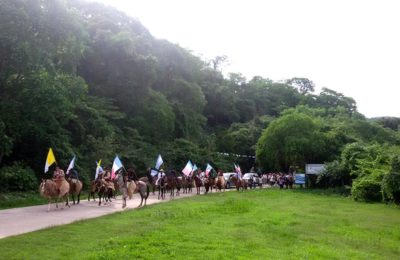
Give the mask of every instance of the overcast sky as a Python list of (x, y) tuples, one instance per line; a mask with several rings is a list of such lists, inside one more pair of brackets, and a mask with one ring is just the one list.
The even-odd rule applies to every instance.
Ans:
[(329, 1), (313, 0), (200, 0), (96, 0), (115, 7), (140, 20), (145, 27), (157, 38), (162, 38), (188, 49), (205, 58), (212, 58), (218, 55), (227, 55), (230, 65), (225, 68), (225, 72), (241, 72), (248, 80), (257, 75), (277, 81), (294, 77), (306, 77), (315, 82), (318, 89), (326, 87), (342, 93), (355, 99), (357, 103), (359, 111), (368, 117), (383, 116), (400, 116), (400, 92), (398, 76), (400, 76), (400, 1), (392, 0), (333, 0)]

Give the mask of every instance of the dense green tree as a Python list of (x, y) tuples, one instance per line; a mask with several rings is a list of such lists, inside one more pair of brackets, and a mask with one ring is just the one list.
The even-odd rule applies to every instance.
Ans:
[(326, 159), (321, 156), (324, 152), (326, 140), (320, 129), (318, 122), (305, 114), (297, 113), (291, 113), (283, 116), (272, 122), (265, 130), (258, 141), (256, 153), (258, 163), (266, 169), (271, 170), (283, 170), (287, 171), (291, 165), (303, 166), (307, 163), (315, 162), (322, 163)]
[(310, 80), (306, 78), (293, 78), (286, 81), (287, 84), (292, 86), (298, 89), (301, 94), (306, 95), (306, 94), (311, 93), (315, 91), (315, 84)]

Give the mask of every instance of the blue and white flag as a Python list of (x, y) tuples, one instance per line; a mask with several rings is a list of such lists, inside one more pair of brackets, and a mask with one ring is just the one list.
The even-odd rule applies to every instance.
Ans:
[(117, 154), (116, 156), (113, 163), (111, 175), (111, 179), (114, 179), (115, 177), (116, 172), (121, 168), (123, 167), (123, 165), (118, 156)]
[(213, 168), (208, 162), (206, 168), (205, 173), (207, 177), (208, 175), (212, 170)]
[(152, 177), (157, 176), (159, 172), (159, 170), (157, 169), (151, 169), (150, 173)]
[(196, 164), (194, 164), (192, 170), (192, 172), (196, 171), (198, 168)]
[(66, 171), (66, 175), (69, 175), (70, 170), (74, 168), (74, 167), (76, 156), (74, 156), (71, 161)]
[(157, 170), (161, 168), (159, 167), (163, 164), (163, 160), (160, 154), (159, 154), (156, 162), (155, 169), (157, 169)]
[(189, 160), (186, 165), (184, 169), (183, 168), (182, 173), (186, 175), (187, 177), (193, 170), (193, 166), (191, 162), (189, 161), (191, 160)]

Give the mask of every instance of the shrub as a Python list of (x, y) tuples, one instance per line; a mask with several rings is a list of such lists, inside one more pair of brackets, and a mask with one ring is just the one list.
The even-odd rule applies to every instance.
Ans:
[(1, 187), (0, 185), (2, 191), (22, 191), (35, 190), (38, 186), (38, 182), (34, 172), (30, 167), (25, 166), (21, 163), (16, 162), (14, 165), (1, 168), (0, 171), (0, 179)]
[(384, 200), (389, 201), (393, 201), (398, 204), (400, 204), (400, 173), (391, 172), (391, 173), (385, 175), (382, 181), (382, 188), (383, 196)]
[(318, 175), (317, 180), (316, 182), (318, 186), (322, 188), (337, 187), (344, 186), (350, 184), (351, 178), (348, 172), (340, 165), (339, 161), (334, 161), (326, 164), (325, 170), (320, 174)]
[(358, 201), (367, 201), (365, 202), (381, 201), (382, 199), (381, 187), (381, 183), (379, 180), (372, 178), (364, 177), (366, 178), (360, 178), (353, 182), (353, 184), (351, 192), (354, 199)]

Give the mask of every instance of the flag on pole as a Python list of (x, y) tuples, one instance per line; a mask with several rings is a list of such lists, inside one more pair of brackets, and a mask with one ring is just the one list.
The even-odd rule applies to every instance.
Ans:
[(97, 178), (99, 173), (103, 171), (103, 168), (101, 166), (101, 160), (102, 162), (101, 158), (98, 162), (96, 162), (97, 167), (96, 165), (95, 181)]
[(122, 163), (119, 158), (117, 154), (116, 156), (113, 163), (111, 175), (111, 179), (114, 179), (115, 178), (115, 174), (119, 169), (123, 167)]
[(182, 173), (186, 175), (187, 177), (193, 170), (193, 166), (191, 162), (189, 161), (191, 160), (189, 160), (186, 165), (184, 169), (183, 168)]
[(74, 168), (74, 167), (76, 156), (74, 156), (71, 161), (67, 169), (66, 174), (67, 175), (69, 175), (69, 171)]
[(49, 150), (46, 160), (44, 171), (44, 173), (48, 172), (49, 167), (54, 163), (56, 162), (54, 154), (51, 148), (49, 148)]
[(241, 178), (242, 174), (240, 166), (235, 164), (234, 162), (235, 171), (237, 172), (239, 178)]
[(155, 176), (158, 175), (159, 171), (158, 169), (151, 169), (150, 173), (153, 178)]
[(155, 169), (157, 169), (157, 170), (161, 168), (159, 167), (163, 164), (163, 160), (160, 154), (159, 154), (156, 162)]
[(196, 171), (198, 168), (196, 164), (194, 164), (192, 170), (192, 172)]
[(208, 176), (208, 175), (211, 171), (213, 168), (208, 162), (207, 165), (205, 172), (206, 176)]

